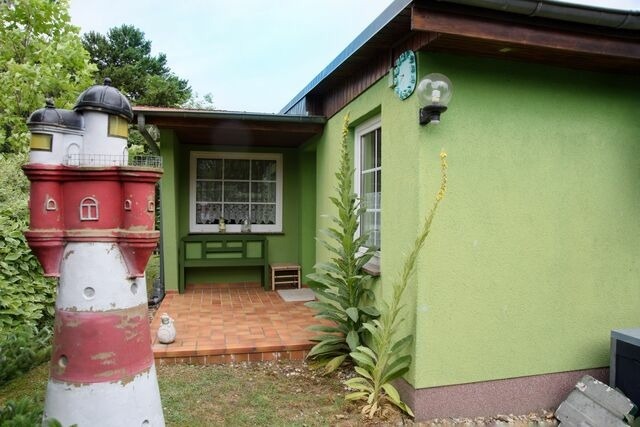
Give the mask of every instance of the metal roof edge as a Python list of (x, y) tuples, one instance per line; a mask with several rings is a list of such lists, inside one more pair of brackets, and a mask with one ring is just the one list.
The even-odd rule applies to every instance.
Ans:
[(452, 3), (517, 14), (550, 19), (625, 30), (640, 30), (640, 11), (632, 9), (619, 9), (602, 6), (575, 3), (564, 0), (436, 0), (440, 2)]
[(289, 103), (279, 111), (279, 114), (284, 114), (289, 110), (303, 98), (324, 79), (341, 65), (346, 60), (402, 11), (414, 1), (412, 0), (396, 0), (391, 4), (377, 17), (330, 63), (303, 88)]

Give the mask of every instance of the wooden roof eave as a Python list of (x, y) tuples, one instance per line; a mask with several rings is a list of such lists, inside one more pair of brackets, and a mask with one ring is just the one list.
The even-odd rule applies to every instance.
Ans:
[(458, 39), (473, 43), (469, 46), (486, 44), (491, 45), (502, 44), (510, 46), (518, 46), (529, 49), (533, 56), (540, 58), (539, 51), (551, 50), (565, 54), (568, 63), (573, 55), (592, 56), (601, 60), (607, 58), (623, 60), (640, 68), (640, 44), (638, 40), (615, 37), (610, 37), (600, 34), (577, 33), (560, 29), (514, 23), (498, 20), (492, 20), (482, 17), (454, 14), (415, 6), (412, 8), (411, 27), (412, 31), (420, 31), (436, 33), (442, 36), (435, 39), (435, 44)]
[(326, 119), (320, 116), (289, 116), (269, 114), (220, 111), (197, 111), (178, 109), (166, 109), (140, 106), (134, 108), (134, 115), (142, 116), (145, 124), (157, 126), (160, 130), (170, 130), (175, 133), (180, 143), (198, 145), (280, 147), (285, 148), (298, 147), (302, 145), (314, 136), (322, 133)]

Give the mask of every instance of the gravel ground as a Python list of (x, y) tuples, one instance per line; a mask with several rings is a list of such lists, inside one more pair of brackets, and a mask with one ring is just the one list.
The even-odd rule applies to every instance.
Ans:
[(498, 415), (490, 417), (464, 418), (435, 419), (424, 422), (412, 424), (418, 426), (489, 426), (493, 427), (504, 426), (542, 426), (546, 427), (557, 426), (558, 422), (552, 411), (543, 411), (538, 413), (533, 413), (526, 415)]

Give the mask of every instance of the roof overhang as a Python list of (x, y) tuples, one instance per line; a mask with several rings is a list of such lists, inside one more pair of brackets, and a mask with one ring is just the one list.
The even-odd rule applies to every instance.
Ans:
[(178, 140), (182, 144), (226, 146), (241, 147), (276, 147), (285, 148), (298, 147), (314, 136), (322, 133), (326, 119), (320, 116), (302, 116), (209, 110), (194, 110), (173, 108), (137, 106), (132, 109), (135, 116), (134, 120), (149, 125), (155, 125), (161, 130), (170, 130), (174, 132)]
[(428, 50), (454, 52), (483, 56), (543, 63), (567, 67), (630, 74), (640, 73), (640, 39), (636, 31), (607, 29), (589, 26), (580, 23), (566, 22), (544, 18), (533, 18), (517, 14), (465, 7), (465, 11), (472, 10), (476, 13), (461, 14), (462, 8), (452, 4), (446, 8), (416, 6), (412, 7), (411, 22), (411, 30), (438, 34), (424, 48)]
[(549, 0), (396, 0), (280, 111), (281, 113), (303, 111), (297, 107), (306, 101), (308, 111), (322, 111), (314, 107), (317, 99), (321, 99), (349, 78), (385, 60), (388, 69), (400, 49), (406, 49), (409, 39), (414, 50), (436, 51), (549, 64), (563, 67), (637, 75), (640, 71), (640, 33), (636, 30), (640, 24), (640, 11), (623, 11), (578, 5)]

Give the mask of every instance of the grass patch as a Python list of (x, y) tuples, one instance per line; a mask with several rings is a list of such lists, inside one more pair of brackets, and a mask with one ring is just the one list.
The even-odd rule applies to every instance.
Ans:
[[(346, 378), (344, 373), (322, 376), (311, 370), (304, 364), (297, 362), (264, 362), (201, 366), (183, 365), (158, 366), (158, 377), (165, 419), (167, 426), (266, 426), (293, 426), (362, 425), (362, 418), (357, 406), (344, 400), (345, 389), (341, 382)], [(16, 400), (22, 397), (33, 397), (43, 404), (48, 376), (48, 364), (43, 364), (24, 375), (0, 387), (0, 407), (9, 399)]]
[(164, 366), (159, 368), (160, 387), (167, 425), (180, 426), (199, 426), (218, 425), (241, 426), (269, 425), (276, 426), (318, 426), (331, 424), (351, 417), (360, 418), (359, 414), (353, 415), (357, 408), (344, 400), (344, 388), (337, 376), (325, 377), (318, 375), (301, 363), (262, 363), (204, 366)]

